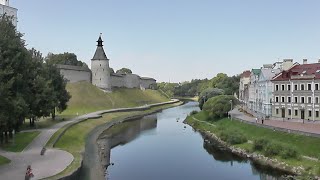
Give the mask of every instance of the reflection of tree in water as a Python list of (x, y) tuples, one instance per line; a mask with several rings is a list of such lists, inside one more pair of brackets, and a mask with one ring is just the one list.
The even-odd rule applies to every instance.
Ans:
[(240, 163), (244, 162), (248, 162), (247, 161), (246, 159), (236, 155), (228, 151), (226, 151), (226, 149), (218, 144), (217, 142), (211, 142), (207, 140), (205, 140), (203, 146), (206, 151), (213, 156), (214, 159), (218, 161), (225, 162), (230, 162), (232, 165), (233, 161), (235, 161)]
[[(235, 155), (227, 150), (216, 142), (211, 142), (207, 140), (204, 140), (204, 142), (203, 146), (206, 151), (213, 156), (214, 159), (218, 161), (225, 162), (230, 162), (231, 166), (232, 166), (234, 161), (238, 162), (239, 163), (246, 162), (249, 160), (236, 155)], [(281, 176), (286, 175), (287, 173), (277, 170), (269, 166), (264, 166), (251, 162), (252, 173), (260, 176), (260, 180), (282, 180)]]
[(279, 180), (286, 179), (281, 176), (288, 175), (288, 173), (278, 170), (275, 169), (270, 166), (267, 166), (259, 164), (252, 162), (251, 163), (252, 173), (260, 176), (260, 180)]

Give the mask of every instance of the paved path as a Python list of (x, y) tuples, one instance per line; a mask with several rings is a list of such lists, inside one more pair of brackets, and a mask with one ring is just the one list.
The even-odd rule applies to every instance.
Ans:
[(4, 151), (0, 149), (0, 155), (6, 157), (11, 160), (11, 163), (6, 165), (0, 166), (0, 179), (7, 180), (20, 180), (24, 179), (25, 172), (28, 165), (31, 165), (35, 176), (33, 179), (41, 179), (53, 176), (63, 171), (66, 167), (70, 165), (74, 158), (73, 158), (72, 154), (68, 153), (68, 152), (56, 149), (47, 149), (45, 155), (41, 156), (40, 153), (42, 149), (50, 139), (54, 133), (64, 126), (70, 123), (75, 123), (81, 121), (85, 119), (92, 119), (101, 117), (105, 113), (119, 112), (145, 110), (155, 106), (160, 106), (160, 105), (178, 102), (178, 100), (173, 100), (168, 102), (142, 106), (141, 107), (127, 108), (121, 108), (108, 110), (104, 110), (91, 113), (80, 116), (64, 122), (59, 123), (49, 128), (38, 130), (42, 132), (20, 153), (13, 153)]
[[(271, 119), (269, 120), (264, 120), (264, 124), (270, 126), (282, 128), (291, 130), (295, 130), (309, 133), (320, 134), (320, 124), (317, 120), (316, 122), (308, 121), (305, 120), (305, 124), (300, 121), (293, 120), (295, 121), (288, 120), (282, 121), (284, 120), (277, 120)], [(235, 109), (234, 109), (229, 113), (234, 117), (243, 120), (252, 122), (256, 122), (255, 117), (251, 117), (241, 112), (239, 112), (237, 108)], [(261, 125), (261, 120), (257, 123), (260, 123)]]

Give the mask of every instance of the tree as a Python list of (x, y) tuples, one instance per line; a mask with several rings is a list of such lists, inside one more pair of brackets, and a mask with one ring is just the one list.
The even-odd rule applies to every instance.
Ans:
[(122, 68), (118, 70), (117, 69), (116, 73), (128, 74), (132, 74), (132, 71), (130, 69), (126, 68)]
[(77, 56), (73, 53), (66, 52), (62, 54), (57, 54), (49, 53), (45, 59), (46, 63), (52, 65), (56, 64), (69, 65), (77, 66), (86, 67), (88, 68), (87, 64), (77, 59)]
[(25, 47), (25, 42), (21, 39), (22, 35), (21, 33), (17, 32), (15, 27), (12, 23), (10, 18), (4, 15), (0, 17), (0, 86), (0, 139), (3, 143), (3, 133), (5, 133), (5, 140), (8, 141), (8, 135), (10, 136), (13, 129), (19, 124), (19, 120), (24, 116), (28, 109), (27, 103), (25, 100), (24, 91), (29, 88), (26, 79), (25, 79), (28, 75), (28, 71), (31, 58), (30, 54)]
[(209, 112), (210, 117), (216, 119), (222, 118), (227, 116), (227, 113), (230, 111), (231, 107), (231, 102), (229, 101), (232, 101), (232, 105), (234, 106), (238, 104), (238, 102), (236, 98), (234, 96), (230, 95), (220, 95), (211, 98), (206, 102), (205, 103), (203, 107), (203, 110)]
[(200, 109), (202, 109), (205, 102), (209, 99), (216, 96), (223, 95), (224, 93), (225, 92), (221, 89), (215, 88), (208, 88), (206, 89), (202, 92), (200, 93), (199, 98), (199, 105)]

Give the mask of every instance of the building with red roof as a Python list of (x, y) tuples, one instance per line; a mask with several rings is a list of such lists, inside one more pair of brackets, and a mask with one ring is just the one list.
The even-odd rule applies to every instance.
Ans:
[(320, 59), (318, 63), (308, 64), (306, 59), (304, 59), (302, 64), (296, 64), (289, 69), (280, 73), (272, 79), (273, 85), (273, 103), (272, 116), (277, 118), (286, 119), (292, 119), (315, 120), (320, 120), (319, 114), (320, 106), (319, 108), (320, 86), (319, 88), (320, 80)]

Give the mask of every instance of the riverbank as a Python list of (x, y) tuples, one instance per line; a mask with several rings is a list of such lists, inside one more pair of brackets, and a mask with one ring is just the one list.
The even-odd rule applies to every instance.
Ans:
[(74, 161), (62, 172), (55, 176), (46, 179), (70, 179), (74, 178), (79, 172), (82, 166), (83, 162), (83, 157), (87, 138), (90, 133), (95, 131), (94, 129), (100, 126), (107, 125), (107, 124), (111, 125), (124, 120), (127, 118), (134, 116), (142, 115), (158, 111), (158, 110), (179, 105), (177, 102), (179, 101), (173, 101), (167, 104), (159, 103), (151, 105), (146, 108), (139, 110), (137, 109), (136, 111), (132, 110), (129, 112), (122, 111), (109, 113), (99, 117), (101, 118), (88, 121), (83, 121), (68, 128), (56, 143), (54, 147), (71, 153), (74, 157)]
[[(310, 137), (299, 135), (275, 131), (261, 127), (257, 127), (253, 125), (242, 123), (238, 121), (231, 121), (228, 119), (224, 119), (217, 121), (207, 121), (205, 113), (202, 112), (188, 117), (185, 122), (200, 132), (210, 141), (217, 141), (220, 143), (230, 151), (243, 157), (247, 157), (254, 162), (259, 164), (271, 166), (274, 168), (294, 174), (308, 176), (319, 176), (320, 172), (320, 164), (317, 158), (320, 157), (318, 149), (320, 142), (319, 138)], [(264, 156), (263, 152), (255, 151), (254, 152), (253, 143), (258, 138), (263, 138), (271, 140), (287, 147), (291, 147), (297, 150), (300, 155), (298, 159), (292, 158), (283, 159), (280, 155), (269, 157)], [(221, 140), (221, 131), (232, 132), (236, 132), (237, 134), (241, 134), (247, 138), (246, 142), (235, 145), (231, 145)]]

